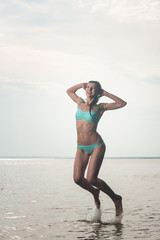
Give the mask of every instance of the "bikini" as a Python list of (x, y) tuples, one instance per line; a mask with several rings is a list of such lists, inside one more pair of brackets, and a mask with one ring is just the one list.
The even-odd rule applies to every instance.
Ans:
[[(81, 120), (83, 119), (89, 122), (91, 122), (95, 124), (99, 124), (98, 123), (100, 119), (100, 117), (98, 113), (98, 106), (96, 106), (96, 111), (90, 111), (92, 112), (87, 111), (83, 111), (80, 109), (79, 108), (80, 103), (85, 101), (83, 100), (78, 104), (78, 108), (76, 114), (76, 120)], [(103, 143), (103, 140), (100, 140), (98, 143), (90, 145), (85, 146), (83, 145), (77, 145), (78, 148), (81, 149), (89, 154), (89, 155), (92, 154), (93, 150), (98, 146)]]

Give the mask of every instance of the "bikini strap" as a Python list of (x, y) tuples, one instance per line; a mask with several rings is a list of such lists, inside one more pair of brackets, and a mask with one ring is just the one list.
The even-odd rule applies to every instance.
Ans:
[[(83, 102), (85, 102), (85, 100), (83, 99), (78, 103), (78, 107), (79, 109), (79, 105)], [(100, 111), (99, 110), (97, 103), (96, 106), (96, 112)]]
[(79, 105), (83, 102), (84, 102), (83, 98), (78, 104), (78, 109), (79, 107)]

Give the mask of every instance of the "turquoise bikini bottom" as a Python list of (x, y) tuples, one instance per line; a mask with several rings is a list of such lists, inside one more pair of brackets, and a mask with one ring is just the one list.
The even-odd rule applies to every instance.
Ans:
[(96, 147), (103, 143), (103, 140), (101, 140), (101, 141), (95, 144), (85, 146), (83, 145), (77, 145), (78, 148), (86, 152), (90, 155), (92, 154), (92, 153)]

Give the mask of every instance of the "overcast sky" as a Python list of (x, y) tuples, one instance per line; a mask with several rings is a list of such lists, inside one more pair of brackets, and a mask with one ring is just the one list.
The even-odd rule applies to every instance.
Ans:
[[(77, 106), (66, 94), (66, 89), (73, 85), (91, 80), (98, 80), (104, 89), (122, 98), (128, 103), (125, 108), (106, 112), (100, 122), (98, 130), (107, 145), (106, 157), (160, 156), (160, 32), (160, 0), (154, 0), (33, 0), (0, 0), (0, 156), (74, 156), (76, 149), (75, 113)], [(110, 100), (104, 97), (99, 101), (104, 102)], [(81, 89), (78, 94), (84, 97), (84, 93)]]

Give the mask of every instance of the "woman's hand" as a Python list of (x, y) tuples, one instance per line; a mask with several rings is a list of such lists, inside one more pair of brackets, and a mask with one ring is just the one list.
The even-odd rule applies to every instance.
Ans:
[(82, 86), (82, 87), (85, 91), (88, 83), (83, 83)]

